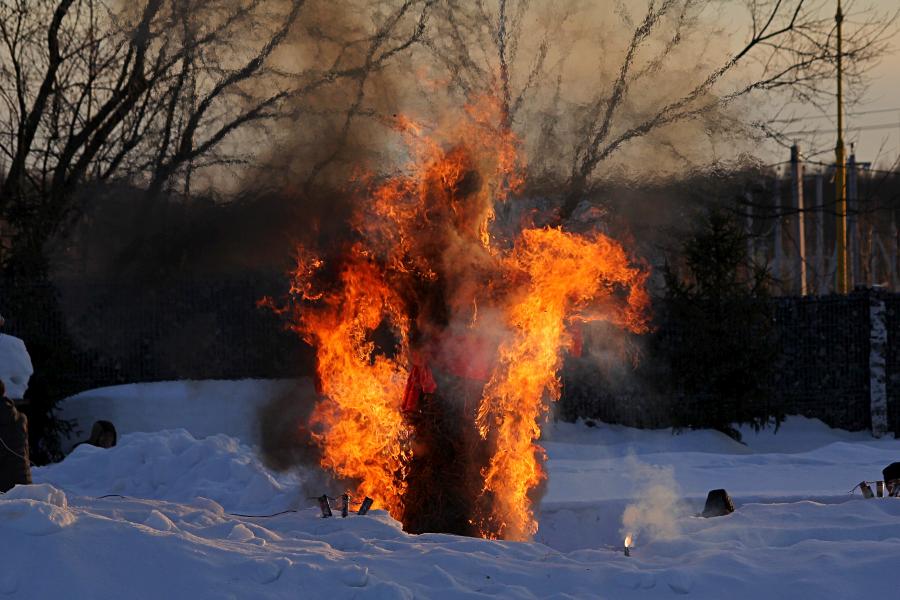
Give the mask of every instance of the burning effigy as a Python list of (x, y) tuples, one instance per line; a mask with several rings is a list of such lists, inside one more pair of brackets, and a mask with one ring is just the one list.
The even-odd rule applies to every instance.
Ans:
[(289, 326), (316, 350), (316, 385), (321, 396), (308, 425), (322, 453), (321, 466), (349, 484), (354, 497), (369, 497), (401, 522), (408, 533), (439, 532), (526, 541), (538, 530), (532, 496), (545, 478), (539, 438), (541, 424), (561, 390), (559, 373), (565, 352), (578, 350), (580, 325), (600, 319), (637, 334), (647, 329), (649, 300), (645, 285), (648, 271), (618, 243), (600, 232), (574, 234), (563, 229), (522, 224), (511, 236), (495, 233), (495, 208), (514, 197), (524, 184), (524, 169), (515, 135), (502, 125), (500, 104), (489, 98), (467, 108), (462, 122), (442, 132), (426, 134), (422, 126), (400, 117), (395, 124), (408, 146), (411, 161), (401, 174), (388, 178), (364, 177), (352, 222), (354, 237), (334, 253), (298, 246), (288, 305), (280, 308), (289, 318)]

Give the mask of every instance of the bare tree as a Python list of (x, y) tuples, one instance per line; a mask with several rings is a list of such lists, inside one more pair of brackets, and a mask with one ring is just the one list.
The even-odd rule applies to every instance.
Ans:
[[(383, 116), (365, 102), (373, 73), (386, 70), (402, 52), (412, 64), (429, 64), (449, 74), (445, 107), (489, 94), (499, 98), (502, 108), (498, 127), (518, 132), (541, 155), (552, 157), (566, 189), (561, 214), (569, 216), (609, 158), (640, 139), (661, 135), (670, 125), (687, 123), (705, 131), (717, 128), (724, 113), (745, 98), (777, 92), (785, 98), (820, 104), (828, 103), (835, 56), (831, 4), (825, 0), (746, 0), (747, 38), (739, 44), (712, 28), (717, 22), (716, 4), (694, 0), (646, 0), (636, 14), (635, 3), (612, 0), (587, 7), (571, 1), (552, 6), (523, 0), (371, 0), (373, 20), (365, 33), (338, 31), (327, 18), (311, 17), (306, 0), (147, 0), (124, 7), (109, 0), (0, 0), (0, 165), (0, 213), (13, 224), (19, 244), (27, 241), (33, 251), (57, 231), (73, 207), (72, 196), (86, 182), (121, 180), (146, 186), (151, 196), (172, 189), (189, 193), (196, 172), (246, 163), (255, 155), (250, 133), (268, 133), (282, 119), (303, 120), (303, 100), (343, 80), (351, 85), (339, 88), (347, 103), (335, 111), (334, 148), (309, 161), (306, 177), (308, 186), (333, 161), (363, 115)], [(847, 31), (843, 54), (851, 82), (860, 82), (866, 65), (882, 53), (893, 21), (860, 11)], [(336, 50), (316, 63), (298, 66), (278, 53), (300, 35), (328, 40)], [(662, 139), (657, 146), (682, 151), (670, 140)], [(401, 94), (416, 87), (404, 84)]]
[[(748, 2), (747, 6), (751, 27), (749, 38), (686, 92), (673, 97), (636, 122), (614, 130), (614, 121), (632, 83), (639, 78), (664, 66), (673, 48), (683, 37), (681, 24), (687, 22), (694, 0), (665, 0), (658, 5), (651, 1), (641, 22), (635, 29), (612, 90), (606, 95), (598, 98), (588, 115), (585, 137), (577, 149), (571, 175), (571, 188), (562, 212), (566, 215), (573, 210), (590, 177), (598, 165), (624, 144), (668, 124), (704, 115), (757, 91), (785, 90), (789, 97), (821, 105), (830, 100), (836, 54), (833, 17), (826, 11), (826, 5), (807, 0), (756, 2)], [(871, 18), (857, 26), (845, 40), (844, 60), (848, 63), (850, 76), (858, 79), (864, 68), (885, 50), (886, 33), (893, 27), (893, 19), (878, 21)], [(635, 68), (636, 59), (661, 19), (678, 10), (678, 27), (661, 52), (651, 58), (643, 69)], [(727, 77), (749, 62), (755, 64), (744, 77), (730, 82)]]
[[(76, 186), (86, 181), (146, 178), (155, 191), (184, 163), (212, 150), (226, 135), (242, 124), (269, 116), (266, 112), (285, 92), (250, 99), (227, 119), (220, 112), (214, 126), (202, 121), (222, 103), (234, 104), (233, 96), (241, 93), (238, 85), (270, 76), (265, 63), (297, 19), (303, 0), (292, 0), (260, 46), (245, 64), (230, 69), (226, 61), (238, 55), (229, 36), (248, 31), (257, 16), (259, 1), (242, 3), (193, 3), (182, 0), (147, 0), (134, 14), (114, 10), (99, 0), (18, 1), (0, 7), (0, 26), (6, 67), (0, 73), (5, 128), (0, 133), (0, 148), (10, 161), (0, 189), (0, 211), (17, 227), (17, 234), (35, 254), (64, 219)], [(190, 82), (197, 100), (193, 112), (185, 112), (185, 84)], [(206, 134), (201, 143), (194, 143), (201, 131)]]
[[(725, 120), (730, 131), (748, 124), (732, 122), (724, 116), (742, 102), (778, 97), (783, 104), (796, 101), (824, 108), (832, 103), (836, 52), (833, 2), (822, 0), (750, 0), (728, 3), (685, 0), (607, 1), (586, 7), (572, 3), (557, 3), (555, 11), (526, 0), (480, 0), (471, 4), (447, 0), (435, 11), (438, 18), (426, 42), (434, 58), (449, 73), (456, 92), (468, 99), (480, 93), (498, 94), (504, 106), (504, 124), (526, 137), (539, 130), (538, 152), (564, 156), (569, 166), (563, 166), (566, 191), (560, 214), (568, 217), (597, 177), (598, 168), (630, 143), (659, 133), (673, 124), (695, 123), (700, 130), (714, 130)], [(866, 69), (885, 52), (887, 39), (893, 31), (896, 15), (880, 15), (845, 1), (851, 27), (845, 26), (843, 58), (850, 85), (860, 88)], [(722, 30), (723, 15), (745, 25), (746, 37), (737, 42), (733, 31)], [(527, 119), (527, 113), (540, 117), (538, 128)], [(678, 149), (665, 139), (656, 145)], [(593, 30), (578, 26), (585, 21)]]
[[(43, 244), (66, 221), (77, 189), (85, 183), (117, 180), (145, 186), (151, 198), (174, 185), (188, 192), (195, 171), (247, 162), (254, 155), (255, 145), (235, 141), (254, 128), (264, 135), (266, 127), (290, 114), (302, 98), (343, 79), (361, 80), (411, 46), (422, 33), (429, 3), (407, 0), (365, 40), (343, 40), (342, 45), (367, 44), (369, 49), (362, 61), (295, 67), (278, 52), (302, 35), (329, 35), (302, 29), (306, 0), (147, 0), (128, 7), (102, 0), (1, 0), (0, 5), (0, 156), (8, 168), (0, 174), (0, 213), (14, 226), (18, 245), (37, 257)], [(396, 33), (405, 14), (421, 11), (410, 33)]]
[[(562, 2), (536, 30), (534, 24), (527, 22), (532, 8), (530, 0), (497, 0), (496, 5), (490, 6), (483, 0), (472, 3), (447, 0), (435, 7), (436, 18), (424, 42), (434, 58), (450, 75), (454, 92), (459, 93), (462, 100), (471, 101), (485, 94), (497, 95), (501, 103), (501, 127), (511, 129), (520, 109), (550, 74), (547, 63), (552, 39), (557, 38), (563, 24), (572, 16), (574, 9)], [(530, 53), (520, 52), (524, 34), (536, 36), (536, 46)], [(569, 44), (556, 42), (564, 49)]]

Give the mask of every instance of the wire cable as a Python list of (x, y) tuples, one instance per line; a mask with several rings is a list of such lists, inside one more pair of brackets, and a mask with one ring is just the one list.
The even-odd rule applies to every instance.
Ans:
[(29, 462), (28, 458), (25, 457), (11, 449), (0, 436), (0, 444), (9, 452), (20, 459), (26, 462)]

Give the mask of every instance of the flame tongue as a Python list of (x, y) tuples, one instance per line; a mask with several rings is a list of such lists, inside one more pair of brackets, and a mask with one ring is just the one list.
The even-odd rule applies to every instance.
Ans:
[[(629, 266), (629, 261), (620, 246), (603, 236), (590, 239), (568, 234), (558, 229), (524, 230), (520, 241), (506, 261), (507, 272), (514, 278), (523, 277), (521, 292), (508, 303), (506, 314), (514, 337), (500, 348), (500, 358), (484, 393), (477, 420), (481, 435), (486, 438), (493, 432), (495, 449), (485, 475), (484, 491), (494, 495), (489, 512), (481, 517), (481, 530), (484, 535), (516, 540), (529, 539), (538, 529), (527, 493), (543, 480), (543, 450), (533, 442), (540, 436), (539, 419), (547, 410), (546, 398), (559, 399), (560, 387), (557, 375), (561, 362), (560, 349), (568, 345), (567, 323), (576, 317), (587, 318), (583, 311), (596, 301), (610, 301), (616, 285), (630, 286), (632, 290), (642, 290), (645, 273)], [(646, 327), (642, 310), (648, 301), (644, 293), (637, 293), (631, 302), (611, 307), (604, 317), (639, 331)]]
[[(479, 362), (458, 368), (462, 377), (485, 377), (484, 390), (470, 426), (484, 449), (480, 484), (467, 492), (472, 496), (470, 521), (482, 536), (526, 540), (538, 530), (528, 494), (544, 479), (542, 450), (536, 443), (548, 401), (559, 398), (561, 351), (573, 343), (569, 329), (574, 322), (603, 319), (635, 332), (645, 331), (648, 300), (644, 287), (647, 271), (633, 266), (621, 246), (604, 235), (581, 236), (554, 229), (523, 229), (511, 250), (498, 247), (488, 235), (496, 204), (521, 182), (515, 150), (517, 142), (509, 132), (490, 129), (489, 123), (501, 122), (497, 100), (491, 99), (468, 109), (469, 120), (451, 132), (448, 142), (420, 137), (421, 128), (401, 119), (401, 126), (416, 159), (406, 173), (374, 185), (353, 219), (360, 239), (340, 260), (339, 276), (323, 286), (316, 283), (323, 261), (301, 248), (292, 283), (294, 300), (293, 328), (316, 348), (318, 377), (323, 398), (311, 418), (325, 466), (339, 476), (356, 482), (358, 494), (370, 496), (397, 518), (403, 518), (413, 427), (401, 409), (411, 356), (425, 353), (438, 365)], [(396, 348), (389, 357), (372, 342), (375, 331), (386, 326), (395, 334)], [(458, 351), (480, 346), (460, 339), (497, 340), (498, 352)]]
[[(374, 353), (374, 346), (367, 336), (386, 318), (397, 328), (403, 341), (407, 327), (405, 318), (395, 310), (399, 299), (385, 283), (380, 271), (356, 248), (353, 259), (341, 271), (339, 287), (330, 294), (319, 296), (322, 305), (316, 310), (306, 310), (301, 314), (299, 327), (317, 349), (318, 376), (324, 400), (318, 404), (311, 418), (311, 425), (321, 432), (313, 434), (323, 450), (322, 464), (340, 476), (360, 481), (357, 491), (358, 496), (370, 496), (382, 507), (394, 513), (399, 511), (404, 488), (402, 474), (407, 448), (408, 429), (396, 407), (396, 399), (402, 395), (407, 369), (395, 360)], [(300, 276), (309, 274), (311, 270), (298, 268)]]

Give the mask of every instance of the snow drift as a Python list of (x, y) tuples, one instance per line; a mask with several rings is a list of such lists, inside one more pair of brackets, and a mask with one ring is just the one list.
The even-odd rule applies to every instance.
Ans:
[[(846, 492), (857, 480), (879, 473), (887, 458), (900, 455), (900, 442), (830, 430), (815, 421), (790, 419), (778, 436), (747, 434), (748, 447), (713, 432), (693, 432), (683, 435), (606, 426), (591, 429), (562, 423), (546, 429), (551, 488), (541, 507), (540, 543), (500, 542), (438, 534), (408, 535), (382, 510), (360, 517), (322, 519), (314, 503), (297, 492), (305, 474), (280, 475), (267, 471), (250, 447), (224, 434), (198, 439), (184, 430), (125, 434), (119, 446), (109, 450), (80, 446), (61, 464), (35, 470), (36, 485), (17, 487), (0, 499), (0, 598), (286, 598), (308, 597), (412, 599), (501, 598), (668, 598), (686, 595), (695, 598), (858, 598), (884, 596), (897, 592), (896, 564), (900, 556), (900, 499), (863, 500)], [(622, 556), (620, 532), (623, 511), (647, 486), (628, 472), (669, 472), (687, 507), (700, 506), (706, 490), (724, 481), (739, 508), (732, 516), (701, 519), (688, 510), (670, 515), (676, 527), (664, 536), (639, 536), (630, 559)], [(261, 516), (294, 508), (298, 511), (269, 517)], [(653, 466), (643, 471), (635, 463)]]
[(27, 389), (30, 378), (33, 373), (33, 365), (23, 340), (16, 337), (0, 333), (0, 379), (5, 385), (7, 397), (15, 400), (22, 399)]

